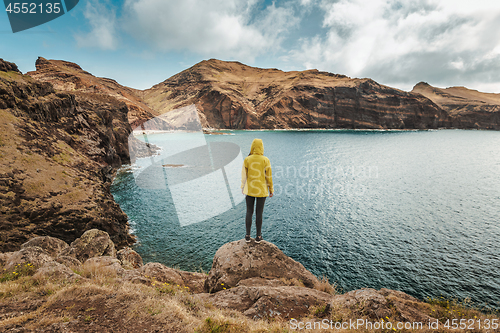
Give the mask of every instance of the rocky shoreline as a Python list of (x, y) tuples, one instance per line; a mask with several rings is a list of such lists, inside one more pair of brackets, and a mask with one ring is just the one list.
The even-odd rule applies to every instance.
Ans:
[[(324, 280), (319, 280), (299, 263), (285, 255), (278, 247), (267, 241), (246, 243), (243, 239), (223, 245), (215, 254), (212, 267), (208, 274), (182, 271), (156, 263), (143, 264), (142, 258), (129, 247), (118, 251), (106, 232), (92, 228), (69, 245), (62, 240), (48, 236), (34, 238), (22, 245), (20, 251), (0, 253), (1, 282), (0, 289), (0, 328), (7, 332), (34, 332), (36, 326), (36, 332), (95, 332), (123, 330), (131, 333), (140, 326), (142, 332), (189, 332), (190, 329), (161, 327), (152, 316), (139, 323), (127, 322), (126, 316), (121, 316), (111, 300), (100, 304), (96, 299), (108, 299), (113, 290), (123, 288), (141, 289), (142, 293), (154, 293), (170, 302), (173, 295), (182, 295), (184, 301), (192, 307), (193, 315), (200, 314), (200, 308), (219, 309), (225, 314), (238, 313), (238, 318), (266, 324), (279, 323), (283, 329), (304, 323), (325, 322), (338, 323), (361, 320), (374, 323), (423, 323), (422, 331), (446, 330), (444, 310), (441, 305), (431, 302), (424, 302), (402, 292), (386, 289), (376, 290), (368, 288), (338, 294), (333, 286)], [(51, 296), (29, 293), (23, 296), (12, 291), (12, 284), (39, 281), (27, 289), (50, 282), (56, 292)], [(45, 325), (37, 325), (36, 321), (59, 312), (55, 302), (64, 300), (65, 311), (55, 322)], [(62, 296), (70, 290), (79, 291), (77, 298), (67, 299)], [(200, 331), (206, 332), (207, 320), (203, 321), (203, 312), (198, 323)], [(86, 310), (73, 311), (75, 305), (80, 305), (82, 300), (88, 302)], [(481, 315), (478, 311), (461, 308), (462, 314)], [(227, 329), (219, 332), (245, 332), (251, 329), (235, 330)], [(92, 312), (92, 319), (81, 315), (82, 311)], [(451, 308), (449, 301), (446, 311), (458, 311)], [(17, 307), (13, 307), (12, 300), (20, 302)], [(126, 302), (133, 302), (133, 296)]]

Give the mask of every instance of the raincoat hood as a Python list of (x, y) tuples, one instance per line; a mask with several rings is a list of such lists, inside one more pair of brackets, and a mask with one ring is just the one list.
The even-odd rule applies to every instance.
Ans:
[(250, 155), (263, 155), (264, 151), (263, 141), (260, 139), (254, 139), (251, 146)]

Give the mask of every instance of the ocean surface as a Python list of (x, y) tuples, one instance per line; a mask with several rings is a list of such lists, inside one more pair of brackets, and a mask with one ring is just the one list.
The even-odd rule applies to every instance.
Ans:
[[(345, 292), (364, 287), (400, 290), (421, 299), (426, 297), (469, 298), (477, 305), (500, 308), (500, 132), (489, 131), (442, 130), (434, 131), (232, 131), (225, 135), (203, 135), (207, 142), (230, 142), (242, 148), (240, 159), (248, 155), (253, 138), (261, 138), (273, 169), (275, 196), (267, 199), (264, 211), (263, 238), (275, 244), (287, 255), (300, 262), (316, 276), (325, 276)], [(121, 167), (111, 189), (116, 201), (126, 213), (138, 241), (134, 248), (146, 262), (152, 261), (186, 270), (209, 270), (216, 250), (225, 243), (241, 239), (245, 236), (244, 218), (246, 207), (241, 193), (234, 194), (230, 208), (217, 215), (197, 223), (183, 224), (175, 202), (176, 192), (167, 187), (154, 189), (141, 186), (135, 173), (142, 168), (140, 159), (137, 165)], [(224, 207), (222, 196), (200, 184), (200, 188), (210, 203)], [(149, 134), (150, 141), (158, 138), (169, 134)], [(194, 210), (201, 201), (197, 199), (191, 202)], [(227, 191), (232, 187), (240, 184), (228, 184)], [(255, 223), (251, 236), (255, 238)]]

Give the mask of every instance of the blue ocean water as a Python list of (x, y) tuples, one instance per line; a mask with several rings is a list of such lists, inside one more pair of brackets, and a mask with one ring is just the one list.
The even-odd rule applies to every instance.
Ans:
[[(274, 243), (287, 255), (300, 262), (317, 276), (325, 276), (345, 291), (366, 287), (397, 289), (422, 299), (427, 296), (469, 298), (477, 304), (500, 308), (500, 132), (488, 131), (441, 130), (437, 131), (234, 131), (229, 135), (205, 135), (206, 142), (231, 142), (240, 146), (244, 157), (248, 154), (252, 140), (259, 137), (264, 141), (265, 153), (271, 160), (276, 196), (266, 199), (263, 227), (264, 239)], [(243, 238), (245, 207), (244, 201), (221, 215), (181, 228), (170, 191), (145, 189), (136, 184), (131, 167), (124, 166), (117, 175), (112, 188), (115, 199), (126, 213), (139, 241), (135, 248), (146, 262), (153, 261), (187, 270), (210, 269), (215, 251), (225, 243)]]

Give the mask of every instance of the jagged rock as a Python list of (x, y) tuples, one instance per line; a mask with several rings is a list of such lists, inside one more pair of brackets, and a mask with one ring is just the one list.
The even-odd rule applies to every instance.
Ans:
[(429, 304), (418, 301), (417, 299), (405, 293), (384, 288), (379, 291), (369, 288), (362, 288), (364, 289), (355, 290), (341, 295), (337, 295), (333, 297), (331, 302), (333, 311), (345, 308), (353, 312), (354, 315), (361, 316), (376, 320), (383, 318), (388, 317), (402, 321), (415, 322), (428, 322), (431, 318), (423, 312), (428, 310)]
[(82, 263), (77, 259), (73, 257), (67, 256), (59, 256), (54, 260), (57, 262), (66, 266), (70, 268), (78, 268), (82, 266)]
[(122, 266), (126, 268), (132, 268), (134, 269), (143, 266), (143, 261), (141, 256), (135, 251), (130, 248), (127, 247), (117, 252), (117, 259), (120, 260)]
[(47, 279), (49, 278), (55, 280), (69, 280), (73, 281), (79, 279), (83, 279), (81, 276), (75, 273), (68, 267), (55, 261), (50, 261), (44, 263), (36, 272), (33, 277), (36, 279)]
[(54, 258), (58, 256), (61, 251), (69, 247), (67, 243), (57, 238), (52, 237), (48, 236), (39, 236), (41, 237), (36, 237), (21, 245), (21, 248), (33, 247), (34, 246), (39, 247), (45, 250), (50, 255)]
[(307, 288), (314, 288), (319, 282), (317, 278), (299, 263), (285, 255), (278, 247), (271, 243), (264, 241), (257, 245), (256, 242), (246, 243), (244, 239), (223, 245), (216, 253), (214, 257), (212, 267), (205, 282), (205, 291), (212, 293), (222, 290), (224, 286), (229, 287), (233, 287), (237, 285), (239, 281), (245, 280), (254, 277), (258, 277), (266, 279), (276, 279), (283, 278), (300, 280)]
[(140, 125), (141, 123), (158, 115), (155, 111), (148, 107), (144, 101), (140, 98), (137, 90), (120, 85), (114, 80), (106, 78), (96, 77), (90, 73), (82, 69), (79, 65), (67, 61), (57, 60), (48, 60), (40, 56), (35, 63), (36, 71), (26, 73), (39, 81), (50, 82), (57, 89), (63, 91), (72, 92), (76, 91), (89, 94), (97, 94), (105, 96), (110, 96), (124, 103), (128, 109), (127, 115), (129, 122), (134, 128)]
[(4, 60), (0, 58), (0, 71), (7, 72), (12, 71), (16, 72), (21, 73), (18, 68), (16, 64)]
[(111, 240), (108, 233), (104, 231), (96, 229), (92, 229), (85, 232), (82, 236), (71, 243), (70, 247), (61, 252), (61, 256), (72, 256), (83, 262), (90, 258), (100, 256), (107, 256), (116, 257), (116, 250), (114, 244)]
[(252, 287), (240, 286), (220, 291), (214, 294), (201, 294), (199, 299), (211, 302), (216, 307), (233, 309), (241, 312), (250, 318), (257, 319), (278, 317), (285, 318), (297, 318), (309, 314), (311, 306), (327, 306), (332, 299), (332, 295), (317, 290), (304, 287), (286, 286), (273, 287), (265, 286), (258, 286)]
[(14, 269), (17, 265), (21, 265), (25, 263), (29, 263), (36, 267), (40, 267), (46, 262), (53, 261), (53, 259), (46, 251), (39, 247), (28, 247), (13, 253), (8, 259), (4, 267), (5, 270), (10, 271)]

